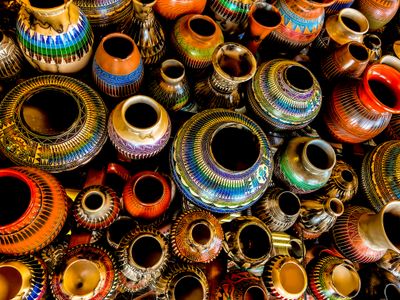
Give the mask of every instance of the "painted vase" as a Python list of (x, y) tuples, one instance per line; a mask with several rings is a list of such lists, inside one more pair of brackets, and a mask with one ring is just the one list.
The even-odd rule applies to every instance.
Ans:
[(318, 257), (307, 265), (308, 280), (309, 284), (309, 289), (314, 297), (319, 300), (339, 300), (352, 299), (357, 296), (361, 288), (361, 280), (353, 263), (349, 260), (329, 255), (323, 255), (322, 257)]
[(68, 207), (67, 202), (67, 197), (64, 189), (54, 176), (36, 168), (26, 167), (13, 167), (11, 168), (0, 169), (0, 183), (2, 192), (9, 202), (0, 219), (0, 253), (11, 255), (20, 255), (32, 253), (43, 248), (53, 241), (60, 232), (66, 220)]
[(160, 279), (160, 277), (166, 266), (169, 256), (169, 251), (167, 239), (162, 233), (152, 227), (138, 226), (123, 236), (121, 241), (117, 250), (117, 254), (120, 266), (120, 271), (123, 276), (120, 276), (120, 281), (122, 280), (123, 289), (131, 293), (136, 293), (144, 291), (151, 285), (156, 284)]
[(349, 164), (342, 160), (337, 160), (330, 177), (328, 181), (320, 190), (316, 192), (319, 195), (323, 195), (332, 198), (338, 198), (341, 202), (346, 203), (352, 199), (357, 193), (359, 184), (358, 176), (354, 168)]
[(308, 125), (317, 115), (320, 110), (322, 103), (322, 93), (321, 88), (315, 76), (304, 66), (294, 61), (283, 59), (274, 59), (259, 65), (252, 81), (248, 86), (247, 93), (249, 105), (249, 109), (266, 125), (276, 130), (293, 130), (302, 128)]
[(116, 261), (110, 252), (101, 246), (97, 245), (92, 245), (82, 244), (68, 249), (66, 254), (61, 263), (57, 267), (50, 277), (50, 285), (52, 294), (55, 299), (71, 299), (78, 298), (83, 300), (96, 299), (100, 299), (109, 300), (114, 299), (118, 291), (118, 277)]
[(355, 6), (359, 11), (365, 15), (369, 22), (370, 26), (370, 31), (376, 31), (382, 28), (393, 19), (397, 12), (399, 7), (400, 2), (397, 0), (389, 0), (385, 1), (375, 0), (365, 0), (361, 1), (355, 1)]
[(156, 69), (150, 78), (147, 84), (147, 95), (151, 97), (161, 104), (166, 109), (173, 112), (187, 109), (193, 105), (191, 94), (191, 89), (188, 82), (184, 66), (180, 61), (173, 59), (169, 59), (162, 62), (161, 67)]
[(256, 202), (251, 208), (252, 214), (260, 219), (269, 227), (271, 231), (285, 231), (293, 225), (297, 219), (300, 213), (300, 199), (296, 194), (278, 187), (273, 187), (268, 189), (261, 199)]
[(328, 15), (338, 14), (342, 9), (351, 7), (353, 5), (354, 1), (355, 0), (336, 0), (333, 4), (325, 8), (325, 12), (327, 16)]
[(298, 238), (284, 232), (274, 231), (276, 232), (272, 232), (272, 243), (273, 247), (272, 256), (282, 255), (289, 256), (294, 258), (300, 262), (302, 262), (306, 256), (306, 249), (305, 245), (302, 240)]
[(46, 294), (48, 286), (47, 279), (48, 274), (46, 266), (42, 259), (32, 255), (28, 256), (20, 256), (13, 258), (2, 257), (0, 260), (0, 294), (1, 299), (26, 299), (35, 300), (46, 299)]
[(252, 299), (265, 300), (269, 299), (267, 290), (261, 278), (252, 274), (252, 273), (246, 271), (242, 271), (238, 270), (238, 271), (231, 272), (225, 276), (225, 277), (219, 285), (218, 289), (212, 299), (219, 300), (244, 299)]
[(89, 162), (99, 153), (107, 139), (107, 109), (102, 99), (92, 88), (80, 81), (70, 77), (59, 75), (43, 75), (26, 80), (14, 87), (4, 98), (0, 105), (0, 151), (15, 164), (37, 167), (49, 172), (58, 172), (72, 170)]
[(108, 132), (111, 142), (120, 154), (129, 159), (144, 159), (155, 156), (165, 147), (169, 139), (171, 131), (171, 122), (167, 111), (157, 102), (153, 99), (149, 97), (141, 95), (137, 95), (129, 98), (119, 103), (110, 114), (108, 126)]
[(159, 15), (168, 20), (175, 20), (179, 18), (184, 15), (191, 14), (202, 14), (203, 11), (206, 5), (207, 0), (157, 0), (154, 9)]
[(214, 108), (236, 109), (244, 105), (238, 90), (238, 85), (251, 79), (256, 72), (257, 64), (255, 57), (246, 47), (236, 43), (229, 42), (218, 45), (213, 52), (212, 59), (213, 73), (208, 77), (203, 80), (197, 81), (194, 88), (196, 100), (199, 110)]
[(131, 217), (149, 220), (153, 220), (163, 215), (170, 205), (172, 198), (171, 186), (167, 179), (162, 174), (152, 171), (141, 171), (131, 177), (124, 187), (122, 197), (124, 208)]
[(210, 14), (217, 23), (222, 30), (226, 35), (238, 35), (243, 34), (248, 24), (248, 20), (249, 14), (251, 7), (255, 1), (253, 0), (211, 0), (208, 5), (210, 12)]
[(0, 29), (0, 81), (8, 81), (16, 79), (22, 71), (24, 62), (24, 58), (22, 53), (20, 49), (11, 37), (4, 31)]
[(130, 28), (127, 32), (132, 37), (139, 49), (144, 65), (154, 65), (160, 62), (164, 56), (166, 51), (165, 36), (164, 30), (154, 14), (153, 7), (158, 0), (132, 0), (133, 6), (133, 16), (131, 20)]
[(122, 207), (120, 200), (116, 192), (110, 187), (102, 185), (91, 185), (81, 190), (75, 198), (72, 211), (75, 219), (78, 225), (86, 229), (93, 230), (100, 230), (109, 227), (118, 217)]
[(86, 16), (90, 23), (96, 39), (100, 41), (107, 34), (115, 32), (124, 32), (128, 27), (132, 17), (133, 9), (132, 0), (74, 0), (74, 2)]
[(207, 16), (196, 14), (190, 14), (182, 17), (177, 20), (171, 33), (171, 47), (176, 51), (176, 55), (181, 62), (190, 70), (201, 70), (206, 68), (212, 64), (212, 55), (216, 47), (220, 44), (224, 42), (224, 37), (220, 27), (216, 24), (214, 20)]
[(265, 285), (270, 295), (271, 296), (280, 299), (290, 300), (299, 299), (304, 293), (306, 289), (308, 281), (306, 272), (304, 268), (296, 259), (289, 256), (279, 255), (270, 259), (265, 265), (262, 277)]
[(229, 259), (233, 261), (238, 268), (250, 270), (253, 274), (262, 273), (263, 266), (271, 257), (273, 248), (272, 243), (272, 234), (269, 228), (258, 218), (251, 216), (242, 216), (234, 219), (228, 224), (228, 228), (224, 232), (225, 236), (225, 240), (223, 243), (223, 249), (227, 254)]
[(120, 33), (112, 33), (105, 36), (101, 41), (95, 53), (92, 65), (92, 75), (93, 79), (100, 91), (112, 97), (128, 97), (137, 93), (142, 83), (144, 75), (144, 69), (141, 56), (138, 48), (133, 40), (127, 35)]
[(369, 59), (370, 63), (378, 63), (380, 59), (382, 56), (382, 42), (379, 36), (375, 34), (366, 34), (363, 39), (363, 43), (368, 50), (369, 52)]
[(329, 55), (325, 56), (321, 59), (321, 73), (323, 78), (329, 81), (334, 81), (339, 79), (348, 78), (357, 78), (361, 76), (369, 63), (370, 63), (370, 52), (368, 48), (359, 42), (352, 41), (345, 44), (332, 51)]
[(174, 264), (170, 264), (169, 266), (157, 282), (155, 289), (157, 299), (163, 300), (176, 299), (188, 299), (205, 300), (209, 299), (209, 287), (205, 273), (198, 267), (192, 264), (183, 264), (178, 263)]
[(243, 39), (247, 48), (255, 55), (263, 40), (270, 34), (270, 32), (278, 28), (282, 21), (282, 17), (279, 11), (276, 7), (265, 2), (256, 2), (252, 4), (250, 10), (248, 14), (248, 25)]
[(316, 239), (324, 233), (330, 230), (335, 223), (338, 217), (342, 215), (344, 211), (344, 205), (339, 199), (326, 197), (311, 197), (311, 199), (302, 199), (301, 206), (300, 215), (293, 228), (297, 235), (305, 239)]
[(22, 5), (19, 13), (16, 27), (19, 45), (25, 57), (33, 67), (43, 72), (62, 73), (74, 73), (83, 69), (90, 61), (94, 39), (93, 33), (89, 22), (86, 16), (72, 0), (56, 0), (52, 2), (36, 0), (20, 0)]
[(333, 242), (342, 255), (354, 262), (367, 263), (375, 262), (382, 258), (386, 251), (390, 249), (400, 254), (400, 243), (398, 237), (398, 225), (400, 221), (400, 201), (392, 201), (387, 204), (376, 214), (371, 210), (367, 208), (359, 206), (353, 206), (346, 208), (345, 212), (338, 218), (331, 231)]
[(278, 28), (270, 33), (265, 40), (271, 45), (280, 49), (287, 51), (294, 50), (300, 50), (304, 48), (314, 41), (319, 34), (323, 26), (325, 18), (325, 8), (333, 4), (337, 0), (323, 0), (319, 1), (305, 0), (295, 1), (297, 0), (277, 0), (274, 4), (279, 11), (283, 20)]
[(305, 137), (296, 137), (289, 140), (288, 143), (279, 149), (276, 155), (276, 164), (274, 170), (275, 177), (292, 192), (300, 194), (305, 194), (313, 192), (319, 189), (325, 185), (331, 176), (332, 170), (336, 162), (336, 155), (334, 150), (331, 145), (322, 139)]
[(365, 198), (367, 199), (371, 207), (378, 213), (384, 206), (386, 204), (392, 201), (398, 201), (400, 198), (399, 182), (400, 178), (398, 170), (398, 160), (400, 157), (400, 141), (388, 141), (380, 144), (364, 156), (362, 164), (360, 181), (362, 190)]
[[(271, 178), (273, 167), (272, 156), (268, 140), (265, 134), (257, 124), (247, 117), (239, 113), (223, 109), (210, 109), (196, 114), (183, 124), (174, 139), (170, 153), (170, 163), (173, 179), (185, 197), (199, 207), (218, 213), (231, 213), (241, 211), (250, 206), (261, 197), (268, 187)], [(239, 139), (241, 143), (237, 143)]]
[(348, 143), (360, 143), (373, 138), (383, 131), (390, 121), (392, 114), (400, 114), (400, 73), (390, 66), (381, 64), (374, 64), (367, 69), (359, 81), (348, 80), (337, 84), (331, 93), (323, 118), (330, 134), (337, 141)]

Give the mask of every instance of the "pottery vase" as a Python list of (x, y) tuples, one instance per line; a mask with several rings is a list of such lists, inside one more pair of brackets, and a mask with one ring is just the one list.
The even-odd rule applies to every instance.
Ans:
[(400, 221), (400, 201), (392, 201), (387, 204), (376, 214), (371, 210), (367, 208), (359, 206), (348, 207), (342, 215), (337, 220), (331, 231), (333, 241), (336, 247), (342, 255), (354, 262), (367, 263), (375, 262), (382, 258), (388, 249), (392, 250), (400, 254), (400, 244), (397, 233), (398, 225)]
[(331, 145), (324, 140), (306, 137), (296, 137), (289, 140), (288, 143), (279, 149), (276, 158), (276, 164), (274, 170), (275, 177), (291, 191), (300, 194), (305, 194), (313, 192), (319, 189), (325, 185), (329, 179), (336, 161), (336, 155), (334, 150)]
[(209, 263), (217, 257), (222, 248), (222, 242), (224, 238), (224, 234), (221, 226), (217, 218), (207, 211), (199, 210), (189, 210), (179, 215), (173, 223), (171, 229), (170, 240), (174, 254), (182, 260), (188, 263)]
[(333, 4), (336, 0), (324, 0), (320, 1), (302, 0), (298, 1), (292, 0), (277, 0), (274, 4), (279, 11), (283, 19), (279, 27), (270, 33), (265, 40), (271, 45), (285, 51), (296, 50), (300, 50), (312, 43), (319, 34), (324, 24), (325, 16), (325, 8)]
[(369, 59), (370, 63), (378, 63), (381, 58), (382, 54), (382, 42), (379, 36), (375, 34), (368, 34), (364, 36), (363, 43), (367, 48), (369, 52)]
[(108, 126), (108, 133), (111, 141), (114, 146), (121, 155), (129, 159), (144, 159), (155, 156), (165, 147), (169, 139), (171, 131), (171, 122), (167, 111), (157, 102), (153, 99), (146, 96), (138, 95), (129, 98), (119, 103), (110, 114)]
[(278, 187), (274, 187), (268, 189), (261, 199), (254, 204), (251, 208), (252, 214), (260, 219), (269, 227), (271, 231), (285, 231), (293, 225), (298, 217), (300, 212), (300, 200), (296, 194)]
[(187, 78), (184, 65), (180, 61), (173, 59), (169, 59), (162, 62), (161, 67), (156, 69), (152, 76), (147, 84), (147, 95), (151, 97), (161, 104), (166, 109), (173, 112), (181, 110), (186, 110), (195, 104), (192, 102), (191, 90)]
[(374, 64), (368, 68), (363, 74), (361, 80), (349, 80), (339, 83), (333, 88), (324, 113), (323, 118), (330, 134), (337, 141), (349, 143), (360, 143), (373, 138), (383, 131), (390, 121), (392, 114), (396, 114), (400, 113), (400, 73), (390, 66), (381, 64)]
[(307, 265), (308, 280), (309, 284), (309, 289), (314, 297), (319, 300), (325, 300), (332, 299), (330, 300), (353, 299), (358, 295), (361, 287), (361, 279), (355, 267), (351, 261), (341, 258), (329, 255), (324, 255), (316, 258)]
[(302, 262), (306, 256), (306, 248), (304, 242), (298, 238), (289, 234), (285, 232), (280, 231), (272, 232), (272, 243), (273, 247), (272, 256), (282, 255), (289, 256), (294, 258), (300, 262)]
[(132, 0), (133, 6), (133, 16), (131, 20), (130, 28), (126, 31), (130, 35), (138, 47), (143, 61), (144, 65), (154, 65), (160, 62), (164, 57), (166, 49), (164, 29), (156, 18), (153, 8), (157, 0)]
[(71, 0), (58, 0), (49, 2), (45, 2), (37, 0), (22, 0), (16, 27), (19, 45), (25, 57), (32, 66), (37, 69), (44, 72), (61, 73), (74, 73), (83, 69), (90, 61), (94, 39), (93, 33), (89, 22), (86, 17), (76, 4)]
[(90, 87), (82, 82), (71, 77), (59, 75), (44, 75), (31, 78), (15, 86), (4, 98), (0, 105), (1, 120), (0, 139), (0, 151), (15, 164), (36, 167), (53, 173), (71, 170), (81, 166), (89, 162), (99, 153), (107, 139), (107, 109), (101, 97)]
[[(273, 166), (271, 150), (265, 134), (255, 122), (242, 114), (224, 109), (210, 109), (196, 114), (183, 124), (174, 139), (170, 153), (170, 164), (173, 178), (178, 187), (187, 199), (196, 205), (212, 212), (229, 213), (241, 211), (250, 206), (261, 197), (268, 187), (271, 178)], [(237, 143), (238, 139), (242, 143)]]
[(400, 153), (400, 141), (387, 141), (379, 145), (365, 155), (362, 162), (360, 181), (364, 197), (367, 199), (371, 207), (378, 213), (384, 206), (386, 204), (392, 201), (398, 201), (400, 198), (400, 191), (398, 183), (400, 179), (398, 171), (398, 160)]
[(218, 24), (222, 30), (226, 35), (237, 36), (243, 33), (247, 27), (249, 14), (251, 7), (255, 1), (253, 0), (211, 0), (208, 5), (210, 12), (210, 14), (213, 18)]
[(342, 9), (351, 7), (353, 5), (354, 1), (355, 0), (337, 0), (336, 2), (331, 5), (325, 8), (325, 12), (327, 16), (328, 15), (338, 14)]
[(177, 58), (191, 71), (200, 71), (211, 65), (213, 52), (218, 45), (224, 42), (224, 37), (220, 27), (216, 24), (214, 20), (207, 16), (196, 14), (192, 14), (183, 16), (177, 20), (171, 33), (171, 48), (175, 50)]
[(342, 215), (344, 211), (344, 205), (338, 198), (321, 197), (320, 198), (302, 199), (301, 206), (300, 215), (293, 227), (297, 235), (305, 239), (315, 239), (324, 233), (330, 230), (335, 223), (338, 217)]
[(11, 37), (4, 31), (0, 29), (0, 81), (8, 81), (13, 80), (17, 78), (21, 72), (23, 68), (24, 58), (22, 53), (20, 49)]
[(379, 1), (381, 0), (362, 0), (364, 1), (357, 0), (355, 2), (355, 6), (359, 11), (365, 15), (369, 22), (371, 31), (377, 31), (383, 27), (393, 19), (397, 12), (399, 7), (400, 2), (397, 0)]
[(120, 33), (112, 33), (105, 36), (101, 41), (95, 53), (92, 65), (92, 75), (93, 79), (100, 91), (112, 97), (128, 97), (133, 95), (138, 92), (144, 77), (144, 69), (141, 56), (138, 48), (133, 40), (127, 35)]
[(254, 76), (257, 67), (257, 63), (253, 54), (245, 47), (239, 44), (230, 42), (218, 45), (214, 51), (212, 57), (213, 73), (207, 78), (201, 81), (197, 81), (194, 88), (196, 100), (199, 110), (214, 108), (237, 109), (244, 105), (238, 90), (239, 84), (243, 83), (249, 80)]
[(168, 20), (174, 20), (184, 15), (191, 14), (202, 14), (203, 11), (206, 5), (207, 0), (157, 0), (156, 5), (155, 3), (154, 9), (157, 13), (163, 17)]
[(35, 300), (46, 299), (46, 294), (48, 286), (47, 278), (48, 274), (47, 267), (43, 260), (35, 256), (31, 255), (29, 256), (19, 256), (14, 258), (8, 257), (2, 257), (0, 260), (0, 299), (28, 299)]
[(316, 78), (309, 69), (294, 61), (283, 59), (274, 59), (259, 65), (253, 79), (247, 86), (248, 108), (268, 127), (275, 130), (291, 130), (300, 129), (308, 125), (317, 115), (320, 110), (322, 103), (322, 90)]

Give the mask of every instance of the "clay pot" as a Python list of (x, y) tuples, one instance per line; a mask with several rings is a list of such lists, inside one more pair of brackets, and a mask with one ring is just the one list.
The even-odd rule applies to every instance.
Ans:
[(206, 5), (207, 0), (157, 0), (154, 9), (157, 13), (166, 19), (170, 20), (174, 20), (184, 15), (191, 14), (202, 14), (203, 11)]

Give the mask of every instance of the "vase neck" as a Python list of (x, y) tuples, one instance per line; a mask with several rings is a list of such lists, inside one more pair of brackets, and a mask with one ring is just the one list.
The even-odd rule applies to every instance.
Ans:
[(336, 155), (332, 147), (328, 143), (323, 140), (319, 139), (314, 139), (305, 143), (302, 151), (301, 156), (302, 163), (305, 169), (312, 173), (316, 175), (321, 174), (321, 175), (328, 171), (333, 169), (333, 168), (336, 163)]
[(155, 6), (156, 0), (133, 0), (133, 5), (134, 17), (138, 19), (145, 20), (149, 19), (150, 18), (154, 18), (154, 13), (153, 8), (154, 4)]
[(217, 26), (218, 26), (209, 16), (195, 14), (188, 18), (186, 27), (187, 26), (188, 30), (190, 33), (191, 37), (201, 42), (206, 42), (213, 39), (215, 35), (217, 32)]
[(174, 85), (179, 84), (184, 79), (185, 75), (185, 69), (183, 64), (177, 60), (173, 59), (169, 59), (165, 61), (164, 61), (161, 66), (160, 73), (163, 80), (169, 84)]
[(271, 205), (269, 206), (270, 214), (276, 218), (281, 220), (286, 219), (291, 217), (295, 217), (299, 214), (301, 205), (300, 200), (297, 195), (289, 191), (282, 191), (277, 194), (275, 198), (271, 199)]
[(69, 8), (72, 3), (72, 0), (58, 0), (51, 4), (46, 3), (51, 1), (45, 1), (35, 0), (37, 1), (29, 0), (21, 0), (22, 5), (37, 18), (59, 18), (60, 15), (67, 14)]

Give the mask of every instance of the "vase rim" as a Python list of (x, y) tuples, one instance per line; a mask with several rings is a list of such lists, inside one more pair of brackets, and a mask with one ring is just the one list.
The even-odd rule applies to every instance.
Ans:
[[(338, 15), (334, 15), (331, 17), (336, 18), (337, 18), (341, 26), (345, 27), (349, 32), (357, 34), (364, 34), (368, 32), (369, 28), (369, 23), (367, 18), (360, 11), (353, 8), (345, 8), (340, 11)], [(355, 22), (360, 26), (360, 30), (358, 31), (354, 30), (346, 25), (343, 21), (343, 17), (348, 18)]]
[[(359, 62), (368, 62), (370, 57), (370, 54), (367, 47), (363, 44), (357, 41), (351, 41), (347, 43), (346, 42), (345, 46), (352, 57), (355, 60)], [(361, 59), (358, 57), (354, 56), (351, 50), (351, 47), (356, 47), (362, 49), (366, 52), (366, 57), (365, 59)]]
[[(19, 278), (20, 282), (18, 282), (18, 287), (19, 287), (16, 292), (12, 295), (7, 295), (12, 297), (10, 298), (15, 300), (14, 296), (15, 297), (21, 294), (21, 291), (26, 291), (30, 289), (31, 285), (31, 279), (32, 273), (28, 266), (21, 262), (17, 260), (12, 260), (10, 261), (4, 262), (0, 264), (0, 270), (3, 269), (3, 271), (0, 271), (2, 273), (4, 272), (4, 269), (11, 269), (8, 271), (14, 272)], [(15, 283), (17, 282), (13, 281), (13, 276), (4, 276), (8, 274), (2, 274), (6, 280), (8, 281), (12, 281), (11, 284), (17, 284)]]
[[(82, 199), (82, 206), (85, 211), (86, 212), (90, 214), (94, 214), (102, 210), (103, 209), (106, 202), (106, 198), (104, 194), (101, 191), (97, 190), (92, 190), (87, 193), (86, 192), (84, 196)], [(85, 202), (93, 196), (100, 196), (98, 197), (101, 201), (100, 205), (94, 205), (97, 206), (92, 208), (92, 207)]]
[[(236, 236), (237, 240), (236, 242), (242, 254), (246, 259), (246, 261), (251, 262), (257, 261), (256, 262), (267, 259), (270, 257), (273, 250), (272, 233), (267, 226), (263, 223), (257, 218), (253, 217), (249, 219), (247, 219), (248, 221), (241, 225), (238, 231)], [(252, 226), (257, 227), (264, 233), (268, 240), (269, 244), (270, 245), (266, 245), (266, 249), (267, 251), (260, 256), (258, 257), (249, 257), (244, 250), (243, 247), (241, 240), (241, 236), (243, 232), (243, 230), (247, 228)]]
[[(307, 287), (307, 275), (305, 270), (302, 265), (298, 263), (298, 261), (291, 257), (284, 257), (284, 261), (282, 261), (278, 266), (274, 273), (273, 271), (272, 279), (274, 283), (275, 288), (283, 297), (292, 299), (300, 297), (304, 292)], [(297, 282), (296, 291), (292, 286), (290, 291), (285, 282), (281, 281), (282, 272), (287, 272), (292, 273), (291, 276), (285, 276), (285, 278), (291, 280), (296, 281), (293, 273), (296, 272)]]
[(138, 197), (136, 194), (136, 189), (139, 182), (144, 179), (153, 179), (158, 182), (161, 186), (162, 190), (161, 194), (159, 198), (154, 200), (154, 201), (145, 202), (140, 199), (139, 198), (140, 204), (140, 205), (148, 207), (155, 206), (159, 204), (163, 199), (166, 195), (165, 195), (167, 191), (165, 190), (164, 185), (164, 184), (168, 184), (167, 183), (163, 177), (159, 174), (155, 172), (151, 171), (144, 171), (138, 174), (139, 176), (135, 178), (135, 182), (133, 186), (132, 185), (133, 193)]
[[(293, 63), (286, 66), (283, 73), (284, 78), (287, 85), (291, 88), (299, 92), (306, 92), (313, 89), (313, 87), (316, 81), (318, 83), (315, 78), (311, 71), (307, 68), (299, 63), (293, 61)], [(289, 73), (296, 69), (300, 70), (303, 72), (304, 70), (304, 76), (296, 76), (293, 78), (297, 79), (300, 77), (304, 80), (306, 75), (310, 78), (305, 78), (310, 81), (308, 85), (305, 87), (301, 87), (294, 84), (293, 83), (289, 77)], [(290, 62), (292, 61), (282, 60), (280, 61), (285, 62)]]
[[(342, 202), (337, 198), (333, 198), (329, 197), (324, 201), (324, 205), (326, 209), (327, 213), (333, 216), (338, 217), (342, 215), (344, 211), (344, 206)], [(332, 207), (333, 205), (334, 207), (334, 208)]]
[[(134, 52), (139, 50), (137, 50), (137, 46), (136, 44), (132, 38), (126, 34), (118, 32), (112, 32), (114, 33), (110, 33), (103, 37), (101, 42), (100, 45), (105, 53), (115, 61), (118, 61), (123, 62), (129, 60), (136, 53)], [(120, 38), (124, 39), (128, 41), (132, 44), (132, 48), (133, 48), (132, 52), (127, 55), (126, 57), (122, 58), (112, 55), (106, 51), (104, 47), (104, 43), (113, 38)]]
[[(384, 225), (385, 215), (393, 211), (397, 212), (397, 218), (400, 219), (400, 201), (392, 201), (388, 203), (378, 212), (378, 217), (384, 229), (383, 231), (384, 233), (384, 239), (386, 240), (388, 247), (387, 248), (392, 250), (398, 253), (400, 253), (400, 241), (397, 245), (393, 244), (392, 240), (389, 239), (387, 232), (386, 234), (386, 229)], [(392, 230), (396, 230), (397, 229), (391, 228)]]
[[(218, 26), (212, 18), (206, 15), (196, 14), (190, 14), (192, 15), (187, 15), (188, 17), (187, 25), (189, 30), (190, 30), (192, 35), (196, 37), (198, 39), (204, 40), (205, 39), (211, 39), (215, 34), (218, 30), (219, 27)], [(201, 20), (206, 21), (212, 26), (213, 26), (214, 31), (211, 34), (205, 35), (200, 34), (194, 30), (193, 29), (191, 26), (191, 22), (195, 20)]]
[(333, 3), (337, 1), (338, 0), (305, 0), (301, 0), (298, 2), (302, 2), (315, 7), (316, 8), (323, 8), (331, 6)]
[[(283, 18), (279, 10), (276, 6), (266, 2), (254, 2), (253, 6), (252, 4), (250, 10), (250, 12), (249, 13), (251, 18), (253, 18), (255, 22), (264, 28), (272, 29), (272, 30), (277, 28), (282, 22)], [(257, 20), (254, 17), (254, 13), (256, 10), (257, 9), (265, 9), (266, 7), (267, 11), (272, 12), (279, 16), (280, 22), (275, 25), (270, 26), (262, 24)]]
[(175, 296), (176, 292), (176, 289), (179, 284), (183, 284), (180, 281), (189, 279), (197, 281), (198, 284), (201, 288), (202, 296), (203, 300), (207, 292), (206, 289), (203, 284), (201, 278), (198, 277), (197, 274), (193, 274), (186, 272), (178, 274), (183, 276), (180, 276), (180, 277), (173, 281), (172, 292), (172, 299), (179, 299), (179, 298)]
[[(165, 250), (165, 245), (163, 239), (161, 239), (156, 235), (147, 232), (136, 236), (137, 237), (130, 242), (128, 257), (129, 262), (135, 266), (135, 268), (137, 268), (143, 270), (157, 269), (163, 262), (166, 255)], [(141, 239), (145, 239), (144, 238), (155, 240), (158, 244), (160, 252), (158, 260), (152, 265), (150, 266), (144, 266), (135, 261), (132, 256), (133, 248), (137, 242)], [(144, 251), (147, 249), (143, 249)]]
[[(162, 62), (160, 70), (162, 78), (165, 80), (172, 83), (177, 83), (181, 81), (182, 81), (185, 76), (185, 68), (184, 66), (179, 60), (175, 59), (167, 59)], [(173, 77), (169, 75), (166, 73), (166, 69), (170, 67), (177, 67), (181, 69), (182, 70), (182, 74), (176, 77)]]
[[(317, 138), (305, 142), (302, 152), (301, 156), (305, 165), (305, 168), (311, 171), (315, 171), (319, 172), (323, 171), (332, 170), (336, 163), (336, 155), (334, 150), (330, 144), (324, 140)], [(326, 167), (322, 168), (321, 166), (317, 166), (311, 161), (309, 156), (307, 152), (310, 146), (315, 146), (322, 150), (326, 154), (327, 162)]]
[(63, 0), (64, 3), (51, 7), (38, 7), (31, 4), (31, 0), (20, 0), (25, 6), (34, 10), (38, 12), (50, 13), (58, 11), (61, 9), (64, 10), (65, 8), (73, 3), (73, 0)]
[[(332, 272), (332, 286), (335, 291), (342, 297), (351, 298), (353, 298), (359, 294), (361, 287), (361, 280), (358, 274), (358, 273), (353, 266), (348, 263), (344, 262), (333, 267)], [(351, 273), (352, 281), (351, 283), (354, 285), (354, 289), (350, 293), (344, 294), (335, 284), (335, 272), (343, 272), (346, 271), (350, 273)], [(346, 283), (347, 287), (350, 284), (347, 280)]]
[[(82, 280), (76, 273), (84, 272), (86, 274), (85, 279), (88, 279), (91, 281), (90, 290), (87, 286), (88, 289), (86, 293), (78, 294), (80, 296), (84, 296), (88, 295), (94, 291), (98, 286), (101, 282), (101, 270), (98, 265), (94, 262), (88, 259), (84, 258), (77, 258), (69, 263), (66, 267), (63, 273), (63, 288), (67, 294), (72, 295), (76, 295), (76, 291), (73, 290), (77, 286), (74, 284), (70, 285), (70, 283), (68, 279), (73, 280), (73, 279), (78, 280)], [(89, 279), (88, 277), (89, 273), (91, 275)]]

